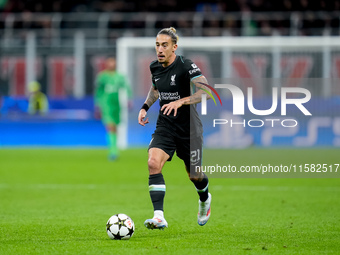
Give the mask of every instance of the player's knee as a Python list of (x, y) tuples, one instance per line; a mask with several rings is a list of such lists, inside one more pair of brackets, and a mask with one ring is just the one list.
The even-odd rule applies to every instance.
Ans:
[(204, 173), (200, 172), (190, 171), (192, 172), (188, 173), (189, 175), (189, 179), (193, 182), (198, 182), (202, 180), (205, 176)]
[(197, 176), (194, 176), (190, 175), (189, 177), (191, 182), (197, 182), (201, 179)]
[(193, 182), (197, 181), (198, 177), (197, 173), (194, 171), (192, 169), (189, 162), (185, 162), (185, 166), (189, 179)]
[(156, 174), (161, 173), (161, 162), (155, 158), (151, 157), (151, 159), (150, 157), (148, 161), (148, 165), (149, 173), (152, 174)]

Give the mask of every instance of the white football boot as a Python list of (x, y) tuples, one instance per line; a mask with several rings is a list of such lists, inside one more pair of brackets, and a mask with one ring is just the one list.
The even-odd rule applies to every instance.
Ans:
[(200, 226), (202, 226), (206, 224), (210, 217), (211, 213), (211, 195), (212, 194), (208, 193), (208, 198), (205, 202), (201, 202), (199, 199), (199, 204), (198, 219), (197, 221)]
[(168, 227), (168, 224), (163, 215), (163, 212), (159, 213), (158, 213), (155, 211), (154, 217), (151, 219), (147, 219), (144, 223), (145, 227), (149, 229), (158, 229), (163, 230)]

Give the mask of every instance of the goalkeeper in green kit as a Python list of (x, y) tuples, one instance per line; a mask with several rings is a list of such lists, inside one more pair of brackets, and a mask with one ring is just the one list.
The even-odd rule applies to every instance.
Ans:
[(109, 148), (109, 160), (115, 160), (118, 158), (119, 154), (117, 146), (117, 126), (120, 122), (120, 114), (119, 91), (124, 88), (127, 92), (129, 100), (131, 99), (132, 95), (131, 89), (124, 76), (116, 71), (116, 61), (114, 57), (110, 57), (106, 59), (105, 66), (105, 70), (101, 71), (97, 76), (96, 80), (95, 99), (95, 114), (99, 112), (103, 123), (106, 129)]

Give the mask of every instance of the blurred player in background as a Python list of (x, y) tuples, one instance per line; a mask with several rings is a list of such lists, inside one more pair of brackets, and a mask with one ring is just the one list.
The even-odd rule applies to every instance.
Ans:
[[(163, 229), (169, 225), (164, 217), (163, 207), (165, 192), (165, 183), (162, 173), (162, 169), (167, 160), (170, 162), (176, 150), (177, 156), (183, 160), (185, 165), (186, 170), (198, 193), (199, 197), (198, 224), (202, 226), (208, 221), (210, 214), (211, 195), (208, 191), (208, 178), (204, 173), (191, 170), (197, 166), (201, 166), (203, 137), (203, 129), (195, 105), (201, 101), (201, 97), (204, 92), (197, 88), (207, 89), (203, 84), (207, 84), (207, 80), (202, 74), (199, 68), (190, 60), (176, 54), (178, 36), (175, 29), (173, 27), (163, 29), (159, 32), (156, 38), (156, 51), (158, 60), (153, 61), (150, 65), (150, 69), (152, 76), (152, 85), (145, 102), (139, 113), (138, 122), (143, 126), (148, 123), (148, 118), (146, 118), (147, 111), (159, 97), (161, 107), (158, 118), (156, 128), (149, 145), (148, 156), (149, 182), (149, 190), (154, 209), (154, 217), (145, 221), (144, 225), (150, 229)], [(198, 92), (192, 93), (191, 83)]]
[(109, 160), (116, 160), (119, 155), (117, 144), (117, 126), (120, 122), (120, 110), (119, 93), (120, 89), (125, 89), (127, 92), (129, 100), (132, 96), (131, 89), (124, 76), (116, 71), (116, 61), (114, 57), (107, 57), (105, 64), (105, 70), (101, 71), (97, 76), (96, 82), (95, 97), (95, 105), (96, 109), (95, 111), (101, 118), (105, 126), (107, 133), (107, 137), (109, 149)]
[(30, 94), (29, 96), (29, 100), (28, 113), (31, 114), (38, 114), (36, 113), (42, 114), (42, 115), (47, 113), (49, 108), (49, 105), (47, 97), (42, 91), (41, 93), (41, 84), (36, 81), (31, 81), (28, 86)]

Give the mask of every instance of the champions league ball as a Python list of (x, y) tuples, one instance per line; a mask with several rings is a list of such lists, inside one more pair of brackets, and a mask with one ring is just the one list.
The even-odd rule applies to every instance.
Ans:
[(134, 232), (135, 228), (134, 223), (130, 217), (125, 214), (117, 214), (110, 217), (106, 225), (106, 227), (107, 233), (110, 238), (114, 240), (126, 240), (131, 238)]

